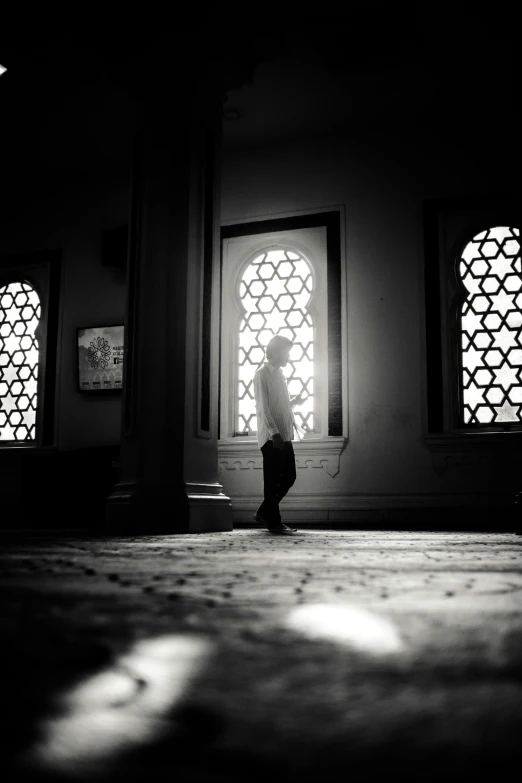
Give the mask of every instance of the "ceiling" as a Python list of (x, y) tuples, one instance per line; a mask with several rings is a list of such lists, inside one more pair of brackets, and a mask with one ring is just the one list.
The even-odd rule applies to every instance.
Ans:
[[(24, 160), (62, 169), (90, 169), (94, 166), (127, 165), (136, 111), (135, 86), (144, 65), (161, 51), (164, 64), (174, 61), (173, 71), (182, 81), (184, 67), (192, 70), (208, 57), (217, 69), (223, 88), (223, 141), (227, 152), (325, 134), (417, 133), (421, 127), (476, 137), (487, 128), (498, 134), (504, 116), (510, 115), (519, 81), (517, 27), (493, 12), (470, 11), (457, 3), (423, 3), (415, 10), (365, 3), (347, 3), (343, 14), (261, 14), (244, 21), (215, 14), (185, 25), (175, 34), (162, 32), (157, 20), (128, 21), (122, 28), (105, 25), (103, 34), (82, 23), (48, 33), (20, 31), (0, 40), (0, 61), (9, 71), (0, 78), (1, 134), (3, 152), (23, 150)], [(173, 79), (172, 102), (177, 100), (176, 83)], [(506, 115), (498, 112), (500, 105), (505, 106)]]
[(392, 3), (385, 15), (368, 5), (365, 12), (338, 20), (319, 20), (308, 29), (309, 35), (284, 36), (266, 59), (257, 64), (251, 81), (229, 91), (225, 104), (224, 135), (225, 146), (230, 149), (253, 146), (325, 133), (415, 135), (421, 130), (440, 135), (455, 134), (469, 141), (485, 132), (498, 136), (501, 124), (508, 131), (500, 106), (512, 106), (520, 78), (518, 31), (505, 18), (495, 19), (495, 11), (484, 12), (477, 6), (471, 11), (456, 3), (432, 4), (420, 3), (414, 15), (410, 8), (400, 14)]

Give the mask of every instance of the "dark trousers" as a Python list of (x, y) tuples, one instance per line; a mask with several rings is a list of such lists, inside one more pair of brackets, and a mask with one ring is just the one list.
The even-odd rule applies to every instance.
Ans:
[(279, 449), (275, 447), (272, 440), (268, 440), (262, 447), (263, 464), (264, 500), (258, 510), (259, 514), (267, 520), (270, 526), (275, 526), (281, 524), (281, 517), (279, 507), (279, 501), (284, 497), (296, 480), (296, 465), (292, 441), (285, 441), (283, 449)]

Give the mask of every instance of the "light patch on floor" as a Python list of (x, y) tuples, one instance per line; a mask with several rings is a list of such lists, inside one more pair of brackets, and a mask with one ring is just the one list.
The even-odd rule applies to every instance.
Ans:
[(76, 773), (111, 760), (130, 749), (161, 738), (164, 733), (172, 730), (172, 723), (163, 719), (176, 706), (206, 664), (213, 649), (212, 644), (204, 637), (188, 635), (168, 635), (137, 642), (129, 653), (119, 658), (112, 667), (89, 678), (65, 694), (61, 700), (62, 714), (55, 718), (48, 719), (42, 727), (42, 739), (29, 755), (28, 761), (68, 773)]
[(378, 655), (394, 653), (401, 651), (403, 644), (395, 625), (386, 619), (362, 608), (348, 605), (321, 603), (301, 605), (291, 610), (286, 619), (286, 627), (311, 639), (321, 639), (336, 642), (358, 651)]

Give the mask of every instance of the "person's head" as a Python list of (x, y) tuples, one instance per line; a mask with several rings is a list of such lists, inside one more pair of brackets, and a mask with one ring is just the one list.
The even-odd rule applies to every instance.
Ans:
[(290, 350), (294, 343), (288, 338), (282, 335), (274, 335), (268, 343), (266, 349), (266, 358), (275, 366), (284, 366), (288, 363)]

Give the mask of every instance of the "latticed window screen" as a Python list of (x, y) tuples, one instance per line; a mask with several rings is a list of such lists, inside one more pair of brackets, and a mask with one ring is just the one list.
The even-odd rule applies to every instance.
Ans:
[(467, 292), (461, 311), (461, 362), (460, 373), (461, 395), (461, 412), (465, 424), (521, 424), (522, 418), (522, 274), (519, 239), (519, 229), (501, 226), (478, 233), (466, 246), (457, 265), (460, 278)]
[(240, 281), (239, 294), (245, 313), (239, 325), (239, 348), (237, 424), (237, 432), (251, 434), (256, 432), (256, 412), (253, 383), (254, 372), (263, 362), (266, 345), (276, 333), (290, 338), (294, 343), (287, 366), (283, 369), (291, 398), (304, 391), (309, 395), (305, 403), (294, 409), (296, 421), (307, 431), (314, 431), (314, 366), (313, 362), (314, 332), (312, 316), (307, 310), (313, 291), (313, 277), (310, 265), (300, 254), (283, 249), (268, 251), (260, 254), (247, 266)]
[(28, 282), (14, 282), (0, 288), (0, 440), (35, 440), (39, 348), (35, 333), (41, 314), (40, 296)]

